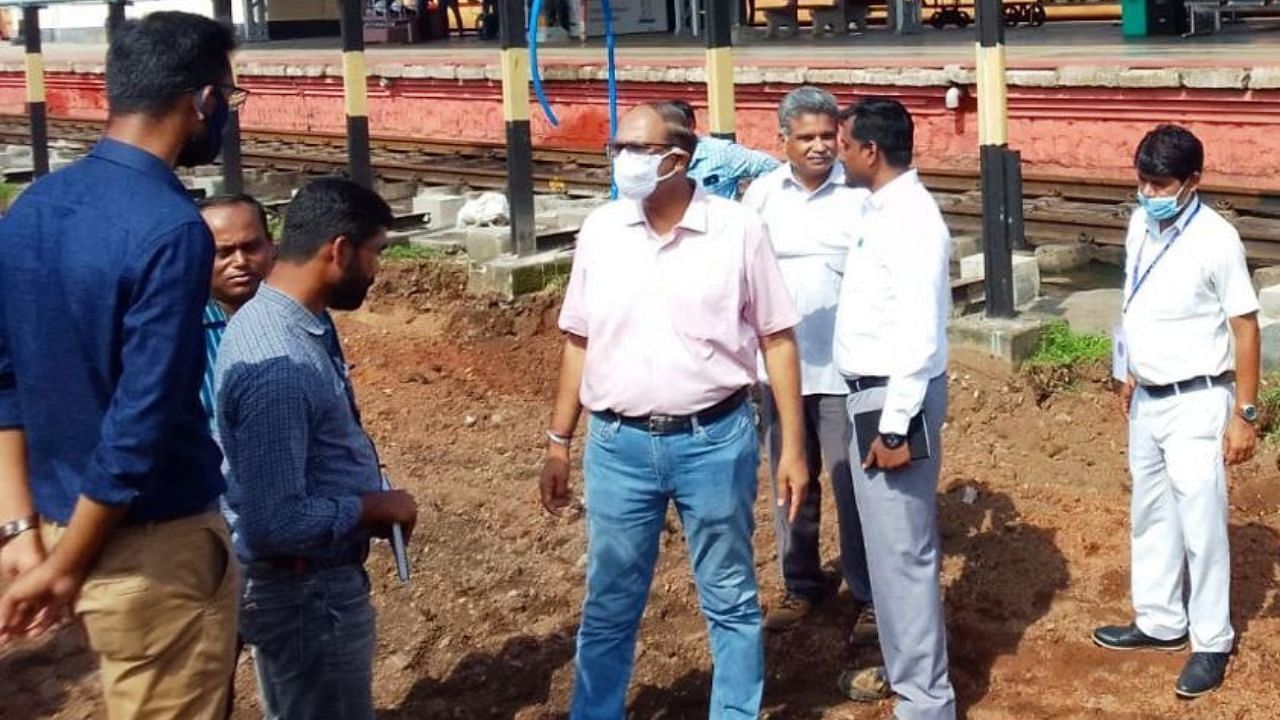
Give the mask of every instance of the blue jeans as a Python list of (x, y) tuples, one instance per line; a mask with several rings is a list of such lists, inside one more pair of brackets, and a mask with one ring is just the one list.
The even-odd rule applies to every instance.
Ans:
[(246, 643), (252, 647), (265, 717), (271, 720), (371, 720), (374, 716), (372, 696), (372, 664), (376, 633), (375, 613), (369, 599), (369, 579), (362, 565), (350, 564), (305, 574), (296, 574), (282, 570), (258, 571), (249, 567), (242, 591), (241, 632)]
[(752, 540), (757, 482), (758, 451), (754, 415), (749, 403), (710, 424), (695, 424), (691, 432), (658, 437), (601, 415), (591, 416), (584, 465), (588, 539), (587, 591), (578, 637), (575, 684), (571, 716), (572, 720), (622, 719), (633, 662), (636, 636), (653, 576), (668, 502), (674, 502), (685, 531), (702, 610), (708, 624), (714, 666), (709, 715), (714, 720), (758, 718), (763, 686), (763, 649)]

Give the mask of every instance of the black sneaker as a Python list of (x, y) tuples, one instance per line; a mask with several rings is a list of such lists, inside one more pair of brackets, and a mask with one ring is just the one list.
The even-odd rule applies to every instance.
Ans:
[(1093, 641), (1099, 646), (1114, 650), (1122, 650), (1153, 649), (1167, 651), (1176, 651), (1184, 649), (1188, 643), (1188, 639), (1186, 635), (1170, 640), (1160, 640), (1145, 634), (1134, 624), (1122, 626), (1106, 626), (1098, 628), (1092, 634)]
[(1219, 688), (1224, 680), (1229, 657), (1229, 653), (1193, 652), (1184, 667), (1175, 685), (1175, 691), (1178, 696), (1185, 698), (1195, 698), (1209, 693)]

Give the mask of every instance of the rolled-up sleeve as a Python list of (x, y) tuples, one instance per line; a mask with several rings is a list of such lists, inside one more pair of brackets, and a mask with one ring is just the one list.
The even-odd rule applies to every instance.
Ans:
[(167, 451), (166, 440), (184, 399), (182, 389), (190, 389), (193, 400), (205, 365), (200, 318), (209, 293), (213, 245), (208, 229), (202, 223), (188, 223), (157, 237), (140, 256), (133, 269), (137, 279), (123, 319), (120, 376), (101, 424), (100, 439), (91, 456), (81, 491), (87, 497), (110, 506), (128, 504), (143, 491)]
[(793, 300), (784, 280), (766, 230), (762, 222), (753, 213), (746, 226), (744, 279), (746, 290), (743, 316), (759, 336), (765, 336), (789, 329), (798, 324), (800, 319)]
[(297, 553), (324, 546), (348, 536), (359, 522), (361, 504), (359, 496), (315, 497), (307, 493), (306, 470), (310, 441), (311, 408), (307, 398), (308, 387), (323, 386), (324, 379), (308, 375), (309, 371), (284, 356), (257, 363), (220, 368), (216, 403), (219, 429), (227, 464), (228, 501), (238, 518), (237, 530), (251, 554), (258, 557)]

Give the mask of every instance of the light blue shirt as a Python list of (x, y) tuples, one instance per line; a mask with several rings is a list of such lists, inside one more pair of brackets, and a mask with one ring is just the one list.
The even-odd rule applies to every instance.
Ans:
[(732, 141), (713, 137), (699, 137), (686, 174), (708, 193), (730, 199), (736, 199), (739, 183), (744, 180), (752, 180), (773, 170), (781, 164), (777, 159), (765, 153), (748, 148)]

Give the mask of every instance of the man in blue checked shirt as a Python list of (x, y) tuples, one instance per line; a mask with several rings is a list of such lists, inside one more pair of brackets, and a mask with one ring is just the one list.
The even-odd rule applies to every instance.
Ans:
[[(766, 153), (750, 149), (733, 141), (714, 137), (700, 136), (687, 170), (687, 176), (708, 193), (731, 199), (737, 199), (741, 183), (765, 175), (780, 166), (780, 161)], [(691, 105), (682, 99), (668, 103), (684, 116), (686, 127), (691, 131), (696, 131), (696, 115)]]
[(214, 373), (218, 351), (229, 318), (253, 297), (273, 266), (276, 254), (265, 209), (255, 198), (246, 194), (212, 196), (200, 202), (200, 211), (213, 236), (215, 247), (210, 298), (205, 307), (203, 321), (207, 365), (201, 389), (201, 401), (212, 428), (216, 431), (216, 421), (214, 413)]
[(300, 189), (288, 208), (277, 261), (269, 281), (229, 322), (216, 365), (216, 415), (226, 461), (226, 505), (236, 554), (244, 566), (240, 632), (254, 653), (265, 716), (285, 720), (372, 720), (372, 664), (376, 642), (375, 621), (364, 564), (371, 536), (389, 537), (392, 524), (401, 524), (407, 538), (417, 517), (416, 500), (404, 491), (383, 491), (376, 448), (363, 428), (330, 310), (357, 310), (375, 278), (392, 216), (388, 205), (372, 191), (346, 180), (328, 177)]

